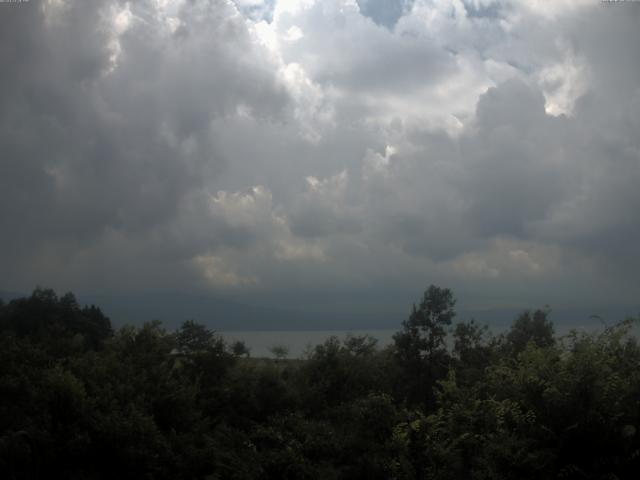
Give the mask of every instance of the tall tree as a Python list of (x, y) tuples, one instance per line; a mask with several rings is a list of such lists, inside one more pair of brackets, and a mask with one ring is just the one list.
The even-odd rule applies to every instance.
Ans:
[(430, 285), (424, 293), (422, 300), (417, 307), (414, 303), (410, 317), (402, 323), (402, 330), (394, 336), (397, 358), (402, 371), (407, 390), (408, 400), (415, 402), (425, 402), (429, 406), (433, 405), (435, 398), (433, 391), (436, 381), (442, 379), (446, 375), (449, 357), (446, 348), (446, 342), (447, 328), (451, 323), (456, 314), (454, 309), (455, 300), (450, 289)]
[(515, 356), (526, 348), (527, 344), (531, 342), (538, 347), (546, 347), (551, 346), (555, 343), (554, 336), (554, 328), (553, 324), (548, 318), (550, 310), (548, 307), (543, 310), (539, 309), (532, 313), (525, 311), (515, 320), (506, 336), (507, 347)]

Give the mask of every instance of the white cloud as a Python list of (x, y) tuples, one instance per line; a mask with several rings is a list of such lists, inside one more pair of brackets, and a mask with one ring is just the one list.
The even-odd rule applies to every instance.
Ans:
[(212, 255), (198, 255), (194, 260), (197, 267), (201, 269), (204, 276), (209, 283), (215, 288), (237, 287), (246, 286), (253, 286), (259, 284), (258, 278), (252, 275), (248, 276), (243, 276), (234, 271), (228, 266), (223, 258)]

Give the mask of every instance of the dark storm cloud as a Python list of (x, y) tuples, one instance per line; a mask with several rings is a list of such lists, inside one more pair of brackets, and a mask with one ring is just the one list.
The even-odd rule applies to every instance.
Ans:
[[(87, 88), (92, 78), (107, 66), (108, 54), (102, 51), (106, 40), (96, 27), (94, 12), (96, 2), (85, 2), (60, 29), (54, 29), (48, 34), (42, 6), (38, 1), (22, 5), (3, 5), (0, 17), (1, 55), (0, 61), (3, 66), (3, 87), (0, 93), (0, 142), (3, 150), (2, 175), (0, 176), (3, 214), (9, 247), (1, 250), (7, 261), (15, 258), (12, 249), (29, 252), (30, 248), (51, 233), (59, 233), (55, 217), (58, 198), (54, 168), (76, 153), (76, 140), (68, 138), (79, 132), (87, 119), (85, 112), (78, 112), (74, 107), (76, 92)], [(88, 219), (82, 219), (80, 235), (91, 229)], [(86, 21), (73, 21), (86, 17)]]
[[(1, 9), (0, 62), (3, 66), (3, 87), (0, 93), (0, 142), (3, 148), (0, 212), (5, 233), (0, 252), (4, 263), (16, 276), (24, 263), (32, 263), (37, 271), (39, 261), (65, 262), (61, 259), (99, 243), (113, 231), (119, 235), (145, 238), (174, 221), (192, 191), (205, 185), (206, 178), (225, 168), (209, 139), (209, 124), (214, 117), (223, 116), (241, 106), (260, 116), (277, 116), (287, 99), (259, 54), (251, 61), (253, 47), (241, 18), (224, 2), (191, 2), (174, 14), (179, 25), (173, 34), (163, 23), (153, 2), (137, 2), (124, 10), (125, 2), (31, 2)], [(39, 254), (57, 258), (36, 260)], [(161, 247), (169, 255), (172, 244)]]
[(568, 34), (576, 50), (588, 62), (591, 88), (576, 104), (574, 119), (569, 122), (565, 142), (572, 161), (572, 176), (579, 179), (579, 188), (573, 190), (540, 225), (540, 232), (564, 245), (585, 250), (602, 258), (614, 259), (618, 267), (630, 275), (640, 265), (635, 246), (640, 239), (640, 226), (634, 213), (640, 208), (640, 196), (636, 187), (640, 179), (640, 139), (637, 134), (640, 127), (640, 59), (629, 46), (639, 40), (636, 26), (640, 16), (640, 10), (627, 3), (615, 9), (604, 4), (592, 14), (578, 15), (572, 23)]
[(638, 9), (567, 2), (509, 2), (437, 0), (394, 2), (332, 0), (113, 2), (33, 1), (0, 8), (0, 62), (3, 74), (0, 95), (0, 257), (7, 291), (42, 283), (65, 288), (112, 289), (285, 289), (381, 290), (391, 282), (397, 290), (435, 281), (496, 294), (504, 302), (520, 291), (578, 296), (600, 285), (603, 293), (618, 290), (629, 300), (639, 287), (629, 280), (638, 267), (640, 176), (640, 60), (636, 54)]
[(545, 115), (544, 107), (545, 100), (540, 90), (528, 86), (518, 80), (511, 80), (489, 91), (479, 99), (476, 113), (477, 131), (464, 139), (461, 162), (468, 158), (464, 191), (469, 200), (468, 222), (482, 236), (509, 235), (526, 238), (528, 223), (545, 217), (571, 187), (571, 179), (566, 165), (552, 162), (558, 151), (565, 148), (566, 138), (559, 136), (566, 121)]

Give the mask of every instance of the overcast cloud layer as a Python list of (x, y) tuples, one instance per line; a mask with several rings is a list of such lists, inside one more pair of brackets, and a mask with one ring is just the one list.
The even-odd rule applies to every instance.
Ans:
[(98, 0), (33, 0), (27, 3), (0, 4), (0, 226), (0, 290), (28, 290), (39, 284), (76, 292), (191, 291), (264, 296), (285, 292), (350, 293), (419, 292), (431, 282), (452, 287), (460, 297), (477, 306), (504, 306), (639, 303), (640, 231), (640, 4), (592, 1), (394, 0)]

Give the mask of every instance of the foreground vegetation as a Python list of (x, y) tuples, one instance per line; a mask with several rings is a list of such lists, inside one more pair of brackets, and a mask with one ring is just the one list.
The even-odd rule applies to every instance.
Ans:
[(547, 311), (523, 312), (504, 335), (494, 336), (475, 322), (454, 323), (454, 298), (449, 290), (430, 286), (394, 338), (394, 344), (380, 351), (371, 337), (331, 338), (314, 348), (304, 361), (251, 359), (241, 344), (228, 345), (205, 326), (186, 321), (176, 332), (167, 332), (159, 322), (113, 330), (107, 317), (97, 307), (80, 307), (71, 293), (58, 298), (51, 290), (36, 289), (31, 296), (0, 305), (0, 477), (11, 479), (44, 478), (87, 479), (133, 478), (166, 479), (616, 479), (637, 478), (640, 466), (640, 347), (631, 332), (632, 318), (596, 334), (576, 333), (556, 339)]

